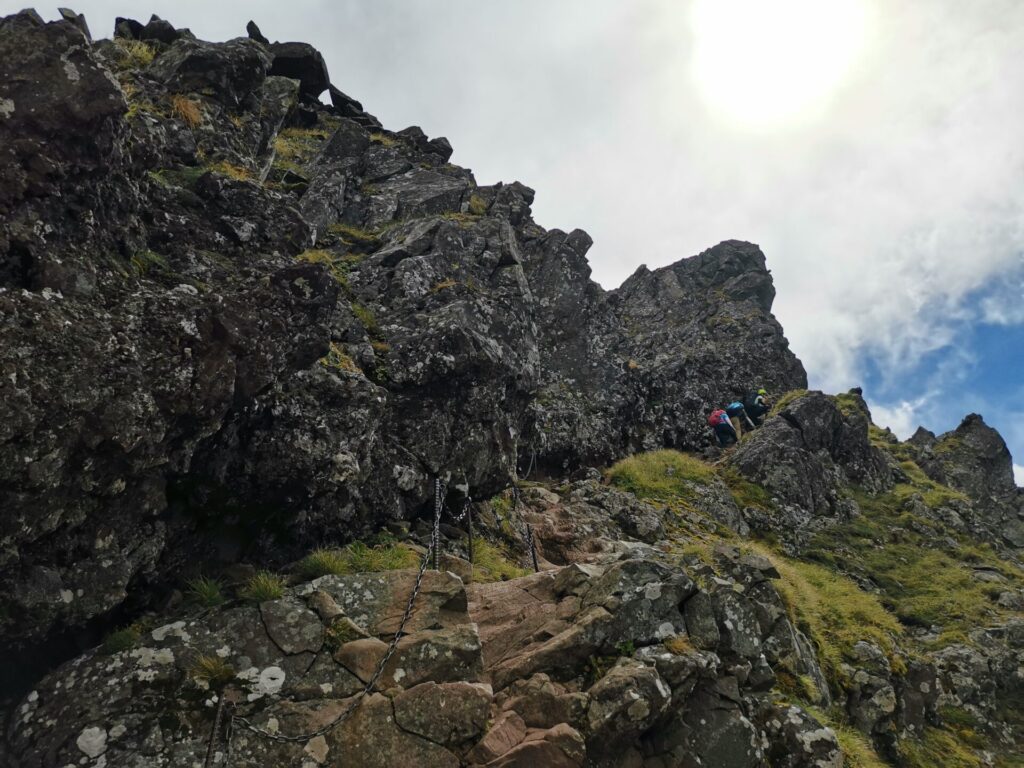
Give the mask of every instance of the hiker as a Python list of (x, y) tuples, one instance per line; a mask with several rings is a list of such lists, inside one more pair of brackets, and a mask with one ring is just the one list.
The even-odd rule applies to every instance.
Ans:
[(743, 403), (739, 401), (733, 401), (724, 408), (730, 420), (738, 439), (742, 437), (744, 426), (747, 425), (753, 430), (754, 426), (747, 415)]
[(720, 408), (715, 408), (708, 418), (708, 424), (713, 430), (720, 446), (724, 448), (737, 442), (737, 436), (726, 411)]
[(770, 404), (766, 390), (762, 388), (750, 393), (745, 398), (743, 403), (746, 415), (748, 416), (754, 429), (762, 425), (761, 417), (765, 415), (770, 409)]

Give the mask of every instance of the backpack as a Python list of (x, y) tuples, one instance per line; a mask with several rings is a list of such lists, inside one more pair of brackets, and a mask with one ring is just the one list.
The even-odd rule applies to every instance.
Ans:
[(739, 416), (744, 410), (744, 406), (742, 402), (736, 401), (726, 406), (725, 411), (730, 416)]
[(708, 418), (708, 424), (712, 429), (722, 422), (722, 417), (726, 415), (725, 411), (720, 408), (715, 408)]
[(746, 395), (743, 400), (743, 405), (745, 409), (750, 410), (758, 406), (758, 402), (759, 394), (756, 392), (751, 392)]

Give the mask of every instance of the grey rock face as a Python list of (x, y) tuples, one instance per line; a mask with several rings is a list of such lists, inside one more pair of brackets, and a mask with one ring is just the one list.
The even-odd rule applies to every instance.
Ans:
[[(285, 371), (308, 368), (326, 349), (324, 323), (333, 310), (339, 288), (316, 267), (293, 261), (309, 230), (284, 199), (255, 185), (210, 175), (191, 192), (154, 181), (137, 155), (123, 92), (77, 27), (66, 21), (46, 25), (25, 13), (0, 22), (3, 74), (0, 101), (13, 105), (0, 124), (5, 161), (0, 192), (0, 304), (6, 321), (0, 329), (3, 400), (0, 541), (0, 578), (4, 582), (3, 641), (17, 646), (81, 625), (125, 602), (132, 582), (139, 588), (159, 572), (158, 562), (175, 536), (193, 523), (167, 517), (171, 479), (188, 473), (196, 446)], [(229, 242), (221, 233), (222, 220), (238, 216), (251, 224), (246, 244)], [(248, 52), (228, 47), (223, 58), (248, 65)], [(183, 48), (163, 54), (178, 62)], [(255, 81), (264, 75), (257, 55)]]
[(539, 322), (547, 331), (540, 340), (546, 370), (541, 391), (531, 408), (535, 423), (527, 438), (543, 463), (569, 469), (581, 463), (600, 464), (628, 452), (671, 445), (695, 447), (708, 444), (709, 436), (700, 415), (728, 399), (742, 397), (755, 382), (779, 392), (807, 385), (803, 367), (791, 352), (770, 310), (774, 292), (762, 252), (755, 245), (729, 240), (697, 256), (655, 271), (642, 268), (615, 291), (605, 292), (589, 279), (590, 269), (584, 257), (592, 242), (583, 231), (568, 234), (553, 230), (527, 246), (527, 276), (539, 305)]
[(238, 39), (222, 43), (208, 43), (190, 39), (183, 39), (176, 42), (156, 59), (150, 69), (153, 76), (160, 80), (172, 91), (188, 93), (210, 89), (226, 106), (257, 106), (261, 96), (259, 92), (267, 76), (271, 61), (260, 46), (250, 40)]
[(612, 625), (609, 630), (610, 638), (628, 638), (637, 644), (648, 644), (685, 632), (684, 619), (678, 608), (698, 590), (686, 573), (676, 572), (659, 562), (631, 559), (612, 566), (595, 582), (583, 598), (582, 607), (603, 607), (612, 617)]

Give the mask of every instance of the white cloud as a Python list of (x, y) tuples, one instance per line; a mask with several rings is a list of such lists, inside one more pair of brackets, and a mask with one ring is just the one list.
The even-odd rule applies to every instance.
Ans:
[(1024, 487), (1024, 465), (1014, 464), (1013, 469), (1015, 481), (1018, 487)]
[(869, 403), (873, 423), (883, 427), (888, 427), (902, 440), (908, 439), (923, 422), (919, 411), (926, 401), (925, 397), (912, 402), (905, 401), (889, 406), (876, 403)]
[[(995, 280), (992, 293), (980, 301), (981, 319), (988, 323), (1007, 326), (1012, 325), (1024, 324), (1024, 279), (1014, 279), (1010, 277), (1006, 279)], [(1024, 254), (1020, 255), (1019, 261), (1024, 274)]]

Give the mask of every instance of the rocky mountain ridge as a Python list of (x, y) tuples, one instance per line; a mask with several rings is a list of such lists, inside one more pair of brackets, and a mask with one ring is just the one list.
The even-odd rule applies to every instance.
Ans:
[(759, 249), (748, 244), (725, 242), (692, 261), (635, 276), (617, 291), (605, 292), (588, 278), (586, 233), (545, 232), (528, 217), (533, 191), (520, 184), (480, 187), (469, 172), (447, 163), (451, 147), (413, 128), (391, 134), (333, 90), (336, 107), (324, 106), (312, 94), (327, 80), (321, 56), (302, 43), (277, 47), (249, 39), (205, 44), (157, 19), (142, 28), (121, 20), (114, 40), (92, 43), (72, 20), (46, 24), (29, 11), (3, 20), (3, 225), (3, 486), (5, 515), (0, 563), (6, 606), (1, 614), (6, 641), (26, 646), (105, 616), (200, 554), (215, 559), (351, 536), (422, 512), (438, 475), (481, 499), (507, 486), (518, 460), (561, 471), (662, 445), (697, 446), (708, 441), (698, 415), (723, 392), (740, 392), (756, 371), (766, 384), (785, 390), (807, 382), (769, 309), (774, 292)]
[[(643, 267), (613, 292), (590, 281), (587, 233), (543, 230), (529, 215), (534, 192), (520, 183), (479, 186), (470, 171), (451, 164), (452, 146), (413, 127), (393, 133), (331, 83), (322, 55), (304, 43), (270, 43), (251, 21), (247, 38), (209, 44), (162, 20), (118, 19), (113, 40), (92, 41), (84, 18), (70, 11), (50, 25), (28, 10), (0, 21), (0, 504), (0, 612), (7, 692), (26, 695), (8, 720), (8, 746), (17, 765), (181, 765), (228, 758), (214, 715), (227, 697), (241, 696), (232, 711), (283, 733), (315, 730), (368, 681), (413, 580), (408, 568), (429, 546), (438, 482), (448, 491), (441, 547), (449, 573), (426, 571), (425, 591), (383, 680), (338, 728), (293, 745), (248, 734), (235, 743), (238, 764), (343, 765), (355, 743), (385, 762), (420, 754), (422, 765), (830, 766), (930, 749), (928, 738), (952, 738), (964, 765), (1009, 765), (1021, 737), (1012, 709), (1020, 694), (1022, 500), (1003, 441), (975, 415), (941, 438), (922, 431), (904, 444), (873, 425), (859, 392), (834, 397), (804, 391), (806, 376), (770, 311), (775, 289), (758, 246), (733, 240), (654, 272)], [(755, 383), (788, 395), (771, 418), (717, 464), (641, 453), (667, 447), (717, 457), (703, 421), (708, 409)], [(967, 604), (946, 622), (909, 565), (949, 568)], [(861, 607), (842, 616), (865, 626), (840, 638), (799, 594), (834, 591)], [(237, 584), (239, 602), (195, 612), (181, 592), (210, 596), (224, 584), (195, 578), (209, 573)], [(466, 533), (453, 511), (475, 509), (487, 580), (472, 577)], [(329, 563), (354, 538), (379, 542), (348, 553), (343, 575), (311, 574), (308, 551)], [(545, 572), (531, 576), (507, 559), (521, 557), (527, 529)], [(941, 728), (943, 708), (969, 720), (974, 739)], [(546, 480), (509, 497), (521, 474)], [(459, 716), (437, 721), (438, 702), (453, 702)], [(594, 469), (639, 452), (606, 476)], [(288, 577), (252, 573), (251, 562)], [(39, 682), (42, 671), (78, 656)]]

